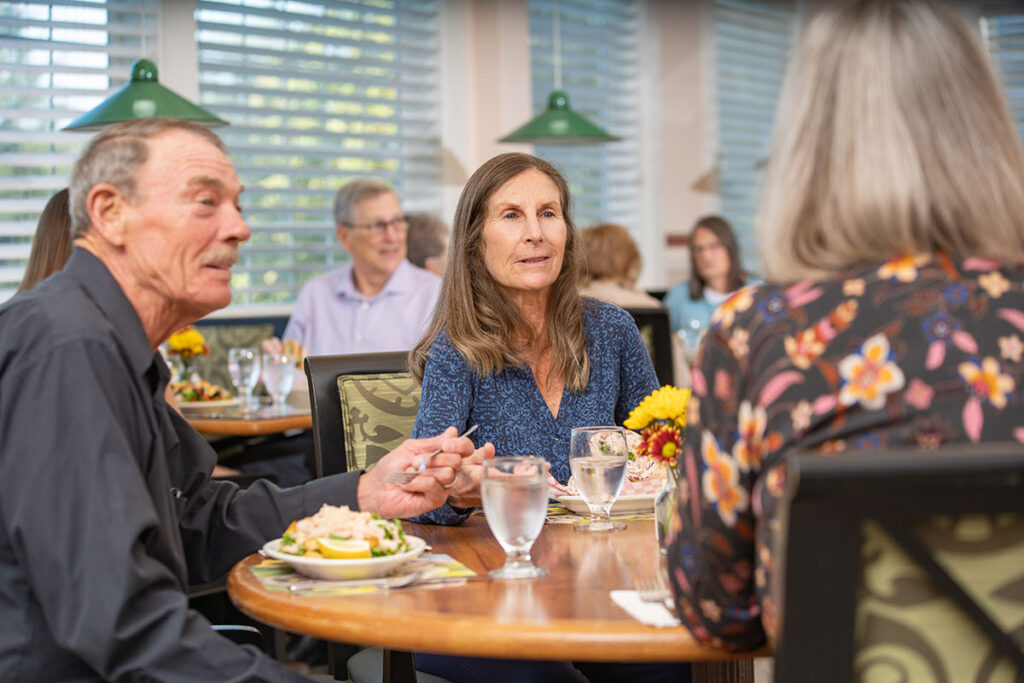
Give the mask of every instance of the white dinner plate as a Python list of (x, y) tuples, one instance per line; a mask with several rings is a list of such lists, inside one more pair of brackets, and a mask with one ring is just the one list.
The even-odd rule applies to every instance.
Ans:
[[(611, 514), (637, 514), (653, 512), (655, 496), (651, 495), (625, 495), (617, 498), (611, 509)], [(582, 515), (590, 515), (590, 509), (581, 496), (562, 495), (555, 498), (564, 506), (574, 513)]]
[(308, 558), (278, 551), (282, 539), (277, 539), (267, 542), (263, 547), (264, 553), (271, 558), (285, 562), (298, 572), (313, 578), (342, 580), (374, 578), (388, 575), (402, 564), (419, 556), (425, 549), (426, 543), (423, 539), (408, 535), (404, 537), (411, 548), (407, 551), (393, 555), (361, 559), (342, 559)]
[(204, 411), (237, 406), (241, 404), (240, 398), (227, 399), (207, 401), (179, 401), (179, 406), (183, 412), (204, 412)]

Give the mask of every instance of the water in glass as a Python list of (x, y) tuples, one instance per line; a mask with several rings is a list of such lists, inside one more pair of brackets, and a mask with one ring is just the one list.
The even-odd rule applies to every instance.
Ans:
[(628, 457), (628, 450), (624, 429), (614, 426), (574, 428), (571, 433), (570, 450), (570, 468), (581, 496), (590, 508), (592, 515), (588, 523), (577, 528), (588, 531), (613, 531), (625, 528), (624, 524), (611, 522), (610, 511), (624, 484)]
[(545, 464), (542, 459), (530, 456), (496, 457), (485, 462), (481, 490), (485, 515), (490, 529), (507, 554), (504, 566), (489, 573), (492, 578), (505, 579), (533, 578), (545, 575), (547, 571), (532, 564), (530, 549), (542, 530), (547, 507), (548, 495)]
[(274, 405), (283, 410), (286, 397), (291, 390), (294, 378), (294, 370), (295, 360), (290, 354), (264, 353), (262, 359), (262, 379), (267, 390), (272, 396)]
[(228, 358), (228, 370), (238, 395), (242, 400), (244, 406), (249, 407), (252, 402), (252, 394), (260, 375), (260, 353), (258, 349), (247, 347), (234, 347), (229, 349)]

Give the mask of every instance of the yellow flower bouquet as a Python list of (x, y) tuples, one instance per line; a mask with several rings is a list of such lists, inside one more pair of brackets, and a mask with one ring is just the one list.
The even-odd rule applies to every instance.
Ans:
[(190, 325), (175, 332), (168, 338), (167, 343), (169, 352), (180, 356), (183, 362), (187, 363), (199, 355), (209, 355), (210, 351), (202, 334), (194, 327)]
[(677, 457), (682, 445), (687, 417), (687, 408), (691, 394), (690, 389), (681, 389), (668, 385), (651, 393), (632, 411), (624, 424), (627, 428), (640, 431), (642, 442), (638, 449), (638, 455), (646, 455), (666, 464), (674, 476), (677, 461)]

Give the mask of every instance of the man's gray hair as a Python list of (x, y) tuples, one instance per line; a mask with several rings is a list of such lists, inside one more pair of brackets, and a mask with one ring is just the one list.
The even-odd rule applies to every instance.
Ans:
[(147, 139), (168, 130), (178, 129), (190, 132), (210, 142), (226, 154), (227, 148), (217, 135), (200, 124), (180, 119), (150, 117), (126, 121), (111, 125), (100, 132), (93, 138), (73, 168), (69, 190), (69, 205), (72, 238), (80, 236), (90, 225), (86, 203), (88, 194), (93, 187), (101, 183), (111, 183), (131, 202), (137, 201), (136, 175), (147, 159), (149, 151)]
[(354, 179), (342, 186), (337, 192), (334, 202), (334, 218), (337, 225), (351, 226), (353, 218), (355, 206), (360, 202), (367, 199), (371, 199), (386, 193), (395, 194), (394, 189), (389, 185), (380, 181), (368, 179)]

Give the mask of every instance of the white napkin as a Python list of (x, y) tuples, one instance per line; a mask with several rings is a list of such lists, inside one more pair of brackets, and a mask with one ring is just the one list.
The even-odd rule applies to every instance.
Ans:
[(659, 628), (679, 626), (681, 622), (661, 603), (655, 602), (645, 602), (640, 599), (636, 590), (614, 590), (609, 593), (613, 601), (627, 612), (635, 619), (645, 624)]

